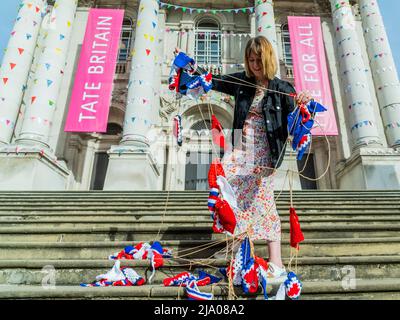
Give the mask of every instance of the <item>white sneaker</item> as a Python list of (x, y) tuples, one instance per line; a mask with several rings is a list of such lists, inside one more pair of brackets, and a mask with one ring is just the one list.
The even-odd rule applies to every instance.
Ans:
[(267, 279), (268, 283), (272, 284), (281, 283), (285, 281), (287, 277), (287, 273), (285, 267), (281, 268), (278, 267), (278, 266), (271, 262), (269, 262), (268, 265), (269, 266), (267, 272)]

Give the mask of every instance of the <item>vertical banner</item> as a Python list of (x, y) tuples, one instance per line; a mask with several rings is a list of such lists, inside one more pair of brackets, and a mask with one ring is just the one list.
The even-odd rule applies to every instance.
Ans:
[(104, 9), (90, 9), (86, 30), (74, 83), (66, 124), (64, 131), (69, 132), (106, 132), (114, 77), (119, 46), (124, 14), (124, 10)]
[(289, 28), (294, 70), (295, 86), (297, 91), (309, 90), (314, 99), (327, 107), (328, 111), (318, 114), (316, 119), (323, 128), (315, 127), (312, 131), (312, 135), (322, 135), (337, 136), (338, 132), (333, 104), (324, 48), (321, 25), (321, 21), (319, 17), (288, 17)]

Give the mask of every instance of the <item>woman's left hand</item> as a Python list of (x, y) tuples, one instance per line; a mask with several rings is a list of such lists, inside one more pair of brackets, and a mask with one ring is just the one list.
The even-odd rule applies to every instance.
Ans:
[(313, 99), (309, 91), (301, 91), (303, 92), (298, 93), (296, 97), (296, 102), (299, 104), (306, 104), (310, 102)]

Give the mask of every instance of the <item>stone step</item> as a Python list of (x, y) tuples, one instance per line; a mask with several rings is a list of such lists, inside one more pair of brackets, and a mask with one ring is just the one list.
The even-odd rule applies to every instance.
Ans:
[[(199, 206), (193, 206), (189, 208), (183, 207), (166, 207), (168, 208), (154, 206), (144, 207), (101, 207), (91, 207), (83, 205), (82, 206), (72, 207), (26, 207), (28, 206), (14, 208), (6, 207), (0, 207), (0, 213), (4, 215), (28, 213), (33, 214), (46, 214), (58, 212), (62, 212), (63, 214), (74, 213), (96, 212), (100, 213), (107, 213), (112, 212), (116, 214), (123, 213), (148, 214), (151, 213), (170, 215), (185, 214), (207, 214), (208, 210), (207, 205)], [(312, 207), (308, 206), (303, 208), (299, 207), (294, 208), (298, 214), (316, 213), (323, 214), (378, 214), (382, 213), (395, 214), (400, 214), (400, 208), (397, 206), (375, 208), (367, 207), (344, 206), (332, 208), (332, 206), (320, 207)], [(278, 212), (289, 212), (289, 207), (282, 207), (277, 207)]]
[[(56, 207), (69, 208), (79, 207), (83, 205), (89, 208), (100, 208), (104, 207), (109, 208), (133, 208), (135, 209), (153, 207), (160, 208), (182, 208), (187, 209), (192, 207), (201, 208), (207, 205), (208, 198), (204, 198), (199, 201), (195, 201), (191, 200), (187, 201), (150, 201), (146, 202), (140, 201), (135, 202), (133, 201), (88, 201), (84, 200), (80, 201), (50, 201), (40, 202), (36, 201), (30, 202), (24, 202), (18, 201), (6, 202), (2, 201), (2, 207), (8, 207), (11, 209), (23, 207), (32, 208), (43, 208), (43, 209)], [(344, 202), (332, 201), (320, 201), (316, 202), (308, 200), (309, 201), (294, 201), (293, 203), (295, 208), (325, 208), (334, 205), (340, 208), (359, 207), (378, 207), (400, 209), (400, 205), (395, 201), (376, 201), (372, 202), (366, 201), (348, 201)], [(286, 208), (290, 207), (290, 201), (276, 201), (278, 207)]]
[[(95, 281), (97, 275), (103, 274), (109, 271), (116, 261), (104, 260), (0, 260), (0, 285), (6, 284), (23, 285), (40, 285), (44, 277), (50, 270), (54, 270), (54, 278), (57, 285), (78, 285), (82, 283), (90, 283)], [(352, 272), (358, 278), (366, 279), (393, 278), (400, 278), (400, 256), (366, 256), (364, 257), (319, 257), (299, 258), (297, 264), (297, 270), (294, 270), (302, 281), (323, 280), (339, 281)], [(203, 270), (218, 277), (223, 277), (217, 269), (228, 266), (228, 260), (223, 259), (199, 260), (194, 260), (190, 262), (183, 260), (164, 259), (164, 266), (157, 270), (153, 279), (152, 283), (159, 284), (166, 278), (188, 270), (194, 275), (198, 275), (198, 270)], [(133, 268), (140, 275), (147, 280), (151, 273), (149, 260), (121, 260), (121, 266)], [(284, 259), (283, 263), (287, 266), (289, 259)], [(293, 261), (292, 268), (296, 268)]]
[[(56, 286), (51, 290), (47, 287), (38, 286), (4, 285), (0, 285), (0, 299), (148, 299), (167, 300), (186, 299), (185, 289), (177, 287), (164, 287), (160, 285), (147, 285), (135, 287), (98, 287), (86, 288), (78, 286)], [(341, 281), (304, 281), (301, 300), (314, 299), (319, 299), (322, 295), (326, 300), (329, 296), (332, 299), (363, 299), (366, 295), (371, 299), (378, 299), (382, 297), (389, 299), (398, 299), (400, 290), (400, 279), (396, 278), (387, 278), (376, 280), (367, 280), (361, 279), (356, 281), (356, 287), (353, 289), (346, 288)], [(214, 285), (199, 288), (203, 292), (212, 292), (216, 300), (228, 299), (228, 283), (219, 283)], [(243, 295), (241, 288), (235, 288), (235, 294), (241, 299), (262, 299), (261, 290), (258, 294), (250, 295)], [(267, 289), (269, 295), (272, 296), (277, 292), (278, 285), (273, 286), (269, 285)]]
[[(165, 212), (160, 210), (150, 211), (120, 211), (116, 210), (102, 211), (87, 211), (83, 210), (77, 211), (65, 211), (61, 210), (55, 211), (37, 211), (17, 212), (13, 211), (9, 212), (0, 212), (0, 219), (16, 218), (21, 219), (33, 219), (46, 217), (47, 218), (57, 218), (61, 217), (67, 219), (79, 217), (100, 217), (101, 219), (104, 217), (132, 219), (142, 219), (147, 218), (154, 219), (168, 218), (172, 219), (181, 218), (187, 218), (200, 217), (210, 219), (210, 212), (205, 209), (197, 211), (188, 210), (186, 211), (169, 211)], [(317, 210), (305, 211), (295, 209), (300, 218), (307, 217), (319, 219), (326, 217), (327, 219), (337, 217), (342, 219), (364, 217), (374, 218), (385, 217), (398, 217), (399, 215), (392, 210), (379, 210), (347, 211), (321, 211)], [(289, 210), (278, 210), (279, 214), (282, 217), (289, 216)]]
[[(204, 224), (188, 223), (182, 223), (178, 225), (173, 223), (155, 224), (148, 225), (132, 222), (131, 225), (120, 225), (116, 224), (103, 226), (84, 225), (65, 227), (58, 226), (24, 227), (0, 227), (0, 242), (12, 241), (21, 242), (31, 241), (34, 242), (57, 242), (61, 241), (65, 242), (96, 241), (150, 241), (156, 239), (158, 234), (160, 239), (167, 240), (214, 240), (225, 239), (224, 235), (217, 234), (213, 233), (210, 222)], [(394, 237), (400, 234), (400, 224), (386, 223), (370, 223), (366, 225), (358, 223), (337, 223), (333, 222), (325, 223), (302, 223), (301, 227), (306, 239), (337, 238), (356, 238), (379, 237)], [(285, 222), (282, 225), (283, 240), (289, 236), (289, 223)]]
[[(3, 205), (14, 205), (51, 204), (60, 205), (67, 204), (101, 204), (118, 205), (122, 204), (127, 205), (162, 205), (169, 204), (180, 205), (183, 203), (200, 205), (208, 201), (208, 195), (207, 197), (189, 198), (170, 198), (134, 199), (130, 198), (114, 199), (113, 198), (109, 199), (104, 197), (99, 199), (93, 198), (64, 198), (23, 199), (19, 198), (13, 199), (8, 198), (0, 199)], [(333, 198), (308, 199), (302, 198), (294, 199), (293, 203), (296, 205), (320, 205), (322, 204), (329, 205), (333, 203), (338, 204), (350, 204), (373, 205), (381, 204), (388, 205), (396, 204), (400, 198), (393, 198), (393, 197), (385, 199), (381, 198), (374, 198), (372, 199), (368, 197), (364, 199), (356, 198), (332, 199)], [(282, 198), (280, 197), (275, 199), (277, 204), (286, 205), (291, 202), (289, 198)]]
[[(171, 225), (178, 226), (187, 223), (194, 224), (197, 226), (209, 226), (212, 221), (210, 215), (190, 216), (183, 216), (173, 217), (167, 216), (163, 217), (153, 216), (113, 216), (111, 217), (107, 216), (99, 217), (95, 215), (91, 216), (74, 216), (68, 217), (58, 216), (54, 217), (44, 216), (0, 216), (0, 229), (3, 227), (44, 227), (48, 226), (59, 227), (76, 227), (80, 226), (84, 227), (119, 226), (141, 225), (145, 226), (150, 224), (155, 225), (161, 224), (166, 226)], [(299, 218), (302, 225), (313, 225), (323, 223), (331, 224), (346, 223), (363, 223), (367, 222), (371, 224), (390, 223), (396, 223), (400, 222), (400, 215), (384, 216), (353, 216), (347, 217), (327, 216), (322, 215), (317, 217), (302, 216)], [(289, 215), (280, 215), (281, 223), (289, 222)]]
[[(41, 260), (52, 259), (56, 260), (81, 259), (104, 259), (113, 254), (122, 250), (125, 246), (132, 245), (134, 241), (71, 242), (4, 242), (3, 240), (0, 244), (0, 260), (16, 260), (20, 259), (31, 260)], [(321, 239), (306, 239), (300, 246), (300, 255), (303, 257), (326, 257), (349, 256), (388, 255), (398, 255), (400, 252), (400, 237), (385, 237), (387, 238)], [(225, 247), (225, 241), (195, 240), (162, 240), (160, 241), (164, 248), (172, 249), (175, 257), (182, 257), (190, 259), (201, 258), (209, 258), (216, 252)], [(267, 248), (264, 241), (257, 241), (254, 243), (256, 252), (259, 256), (267, 256)], [(290, 248), (288, 244), (283, 243), (282, 248), (282, 256), (290, 256)]]

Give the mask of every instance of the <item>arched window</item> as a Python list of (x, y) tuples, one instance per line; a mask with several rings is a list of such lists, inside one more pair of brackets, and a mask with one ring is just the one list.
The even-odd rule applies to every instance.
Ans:
[(120, 62), (127, 61), (129, 56), (132, 41), (133, 31), (133, 23), (131, 18), (125, 18), (123, 22), (123, 26), (122, 28), (120, 46), (118, 56), (118, 61)]
[(203, 120), (199, 121), (192, 125), (191, 130), (197, 130), (195, 131), (206, 130), (211, 130), (211, 121), (207, 119), (205, 120)]
[(221, 64), (221, 34), (220, 27), (217, 21), (213, 19), (207, 17), (199, 20), (196, 26), (195, 33), (195, 59), (199, 65), (215, 65), (217, 66)]
[(282, 33), (282, 38), (283, 52), (283, 56), (285, 64), (288, 67), (293, 67), (293, 63), (291, 47), (290, 42), (290, 36), (288, 24), (284, 24), (281, 29)]

